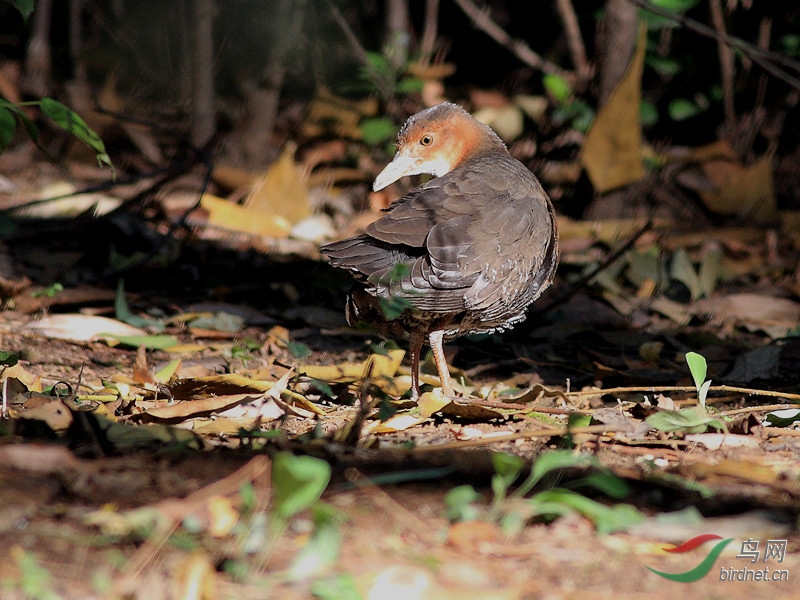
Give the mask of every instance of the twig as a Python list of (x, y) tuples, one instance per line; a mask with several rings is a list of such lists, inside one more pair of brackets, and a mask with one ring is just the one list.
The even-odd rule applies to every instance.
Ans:
[[(590, 390), (585, 390), (565, 393), (569, 398), (626, 393), (649, 393), (672, 392), (696, 392), (696, 386), (652, 386), (650, 387), (620, 387), (604, 389)], [(739, 393), (756, 396), (784, 398), (800, 402), (800, 394), (795, 394), (777, 391), (763, 390), (725, 385), (719, 385), (709, 387), (709, 392), (722, 392)]]
[(777, 64), (800, 73), (800, 63), (778, 53), (762, 49), (755, 45), (739, 38), (717, 32), (712, 28), (687, 17), (659, 7), (652, 4), (646, 0), (627, 0), (639, 7), (676, 22), (690, 30), (705, 36), (725, 43), (739, 50), (751, 60), (773, 76), (800, 91), (800, 79), (782, 70)]
[(364, 66), (368, 71), (375, 85), (379, 87), (382, 96), (387, 97), (391, 95), (391, 91), (386, 85), (381, 75), (369, 59), (367, 51), (363, 47), (347, 21), (333, 1), (329, 1), (328, 6), (332, 16), (344, 34), (351, 49), (357, 58)]
[(470, 0), (455, 0), (456, 4), (466, 13), (476, 27), (484, 32), (501, 45), (509, 50), (521, 61), (531, 67), (549, 74), (557, 75), (571, 82), (576, 81), (576, 74), (565, 70), (558, 66), (544, 59), (530, 48), (525, 42), (513, 38), (491, 19), (487, 10), (480, 9)]
[(583, 84), (591, 78), (591, 69), (578, 23), (577, 17), (571, 0), (557, 0), (557, 8), (563, 23), (569, 48), (576, 70), (579, 83)]
[(537, 310), (537, 314), (543, 314), (564, 303), (599, 273), (611, 265), (624, 254), (646, 233), (653, 227), (654, 221), (650, 218), (640, 230), (636, 232), (619, 248), (607, 257), (598, 266), (575, 282), (566, 293), (558, 297), (539, 310)]
[(717, 413), (720, 416), (735, 416), (741, 414), (751, 414), (757, 412), (769, 412), (796, 408), (796, 406), (792, 404), (772, 404), (774, 405), (769, 405), (736, 409)]
[(734, 56), (730, 47), (722, 39), (726, 34), (723, 11), (720, 0), (709, 0), (713, 26), (720, 36), (717, 40), (721, 73), (724, 112), (727, 131), (731, 134), (735, 131), (736, 118), (734, 104), (734, 92), (733, 88), (734, 72)]
[(411, 452), (415, 454), (429, 452), (435, 452), (445, 450), (484, 446), (504, 442), (514, 441), (524, 439), (560, 437), (570, 434), (592, 434), (603, 435), (618, 432), (623, 433), (630, 428), (626, 426), (592, 425), (584, 427), (563, 427), (521, 431), (505, 435), (489, 436), (475, 439), (416, 447)]
[(423, 31), (420, 44), (421, 63), (427, 65), (430, 61), (435, 49), (438, 27), (439, 0), (426, 0), (425, 17)]

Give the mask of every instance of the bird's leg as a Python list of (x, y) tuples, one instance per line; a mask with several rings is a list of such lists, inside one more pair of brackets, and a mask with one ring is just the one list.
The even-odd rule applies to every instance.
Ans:
[(429, 333), (429, 341), (433, 356), (439, 375), (443, 394), (449, 397), (454, 395), (450, 376), (443, 349), (443, 339), (444, 331), (438, 330)]
[(411, 333), (409, 340), (409, 347), (411, 362), (411, 374), (412, 380), (411, 399), (415, 401), (420, 397), (420, 356), (424, 340), (424, 334)]

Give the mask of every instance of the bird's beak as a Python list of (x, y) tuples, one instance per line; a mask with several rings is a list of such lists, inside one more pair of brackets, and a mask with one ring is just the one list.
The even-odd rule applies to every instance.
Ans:
[(416, 175), (425, 171), (419, 170), (421, 159), (399, 153), (393, 159), (376, 178), (373, 184), (373, 190), (378, 191), (405, 176)]

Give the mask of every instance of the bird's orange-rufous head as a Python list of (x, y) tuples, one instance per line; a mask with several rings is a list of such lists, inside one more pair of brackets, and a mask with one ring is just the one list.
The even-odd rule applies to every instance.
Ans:
[(506, 146), (492, 129), (474, 118), (463, 108), (453, 103), (445, 102), (422, 111), (410, 117), (399, 132), (396, 145), (397, 151), (394, 158), (375, 179), (372, 190), (377, 191), (405, 176), (427, 174), (439, 177), (451, 171), (468, 159), (482, 153), (493, 152), (509, 153)]

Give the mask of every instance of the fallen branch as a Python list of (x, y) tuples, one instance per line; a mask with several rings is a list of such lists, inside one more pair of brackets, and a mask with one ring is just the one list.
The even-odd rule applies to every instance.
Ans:
[[(611, 394), (632, 393), (689, 392), (696, 392), (696, 386), (654, 386), (650, 387), (620, 387), (604, 389), (586, 390), (571, 392), (566, 392), (565, 395), (570, 398), (594, 396)], [(710, 386), (709, 391), (736, 393), (740, 393), (755, 396), (783, 398), (800, 402), (800, 394), (794, 394), (790, 393), (725, 385)]]

